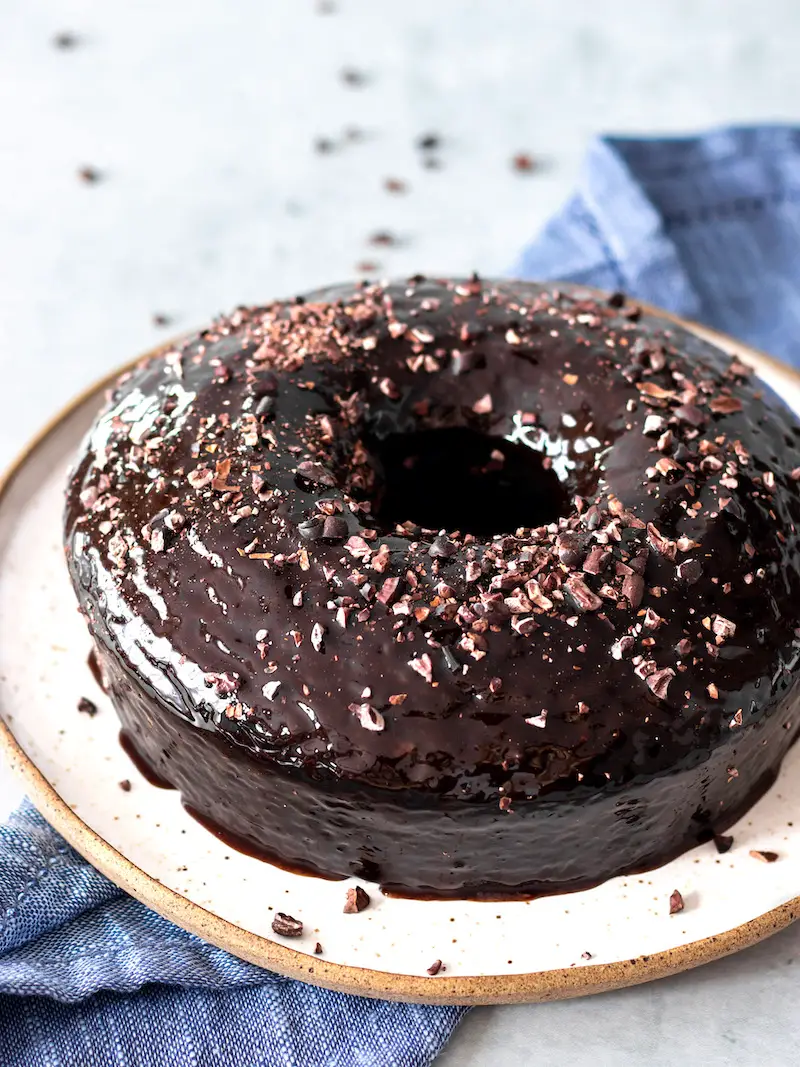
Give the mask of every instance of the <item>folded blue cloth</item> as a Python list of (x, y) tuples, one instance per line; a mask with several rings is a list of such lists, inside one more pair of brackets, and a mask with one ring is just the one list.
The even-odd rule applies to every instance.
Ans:
[[(252, 1067), (421, 1067), (432, 1062), (466, 1009), (386, 1003), (324, 991), (265, 972), (187, 934), (122, 893), (72, 851), (26, 803), (0, 833), (0, 1067)], [(568, 280), (620, 290), (724, 330), (800, 364), (800, 129), (772, 127), (719, 131), (700, 138), (649, 140), (601, 138), (591, 146), (577, 192), (534, 244), (525, 250), (514, 271), (520, 277)]]
[(626, 292), (641, 299), (723, 331), (795, 364), (800, 364), (800, 127), (765, 126), (752, 128), (723, 129), (695, 138), (635, 139), (604, 136), (591, 145), (574, 195), (531, 246), (524, 250), (512, 273), (521, 278), (556, 278)]
[(335, 993), (281, 977), (244, 962), (178, 928), (121, 891), (88, 864), (51, 829), (27, 801), (0, 830), (0, 1067), (264, 1067), (422, 1067), (432, 1062), (464, 1012), (463, 1008), (398, 1004)]

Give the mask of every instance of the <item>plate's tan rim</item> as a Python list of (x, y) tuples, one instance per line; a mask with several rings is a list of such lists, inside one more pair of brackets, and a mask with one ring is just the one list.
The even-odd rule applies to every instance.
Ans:
[[(459, 977), (399, 975), (383, 971), (328, 962), (246, 931), (176, 893), (136, 866), (87, 825), (58, 794), (20, 746), (8, 725), (0, 718), (0, 749), (41, 814), (79, 853), (126, 892), (181, 927), (243, 959), (283, 975), (350, 994), (413, 1002), (465, 1005), (548, 1001), (613, 990), (668, 976), (723, 957), (750, 946), (787, 927), (800, 916), (799, 896), (729, 931), (668, 950), (623, 961), (521, 974)], [(0, 501), (34, 452), (58, 429), (62, 422), (138, 362), (169, 347), (168, 342), (135, 359), (85, 389), (46, 424), (0, 477)], [(687, 321), (649, 305), (640, 304), (647, 312), (669, 319), (748, 362), (747, 354), (800, 381), (799, 371), (722, 333)]]

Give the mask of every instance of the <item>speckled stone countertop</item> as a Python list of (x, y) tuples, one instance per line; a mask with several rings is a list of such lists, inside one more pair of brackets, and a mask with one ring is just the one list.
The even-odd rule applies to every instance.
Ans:
[[(360, 0), (274, 0), (269, 4), (195, 0), (190, 12), (176, 0), (125, 5), (8, 0), (0, 17), (0, 89), (4, 118), (0, 139), (0, 361), (8, 402), (0, 428), (0, 461), (4, 466), (46, 418), (80, 388), (138, 352), (239, 302), (264, 300), (350, 277), (369, 262), (391, 275), (420, 271), (502, 273), (571, 189), (588, 138), (597, 131), (680, 131), (732, 121), (797, 120), (800, 76), (795, 54), (800, 12), (794, 0), (683, 0), (648, 6), (625, 0), (548, 5), (521, 0), (490, 4), (476, 0), (408, 0), (400, 6)], [(579, 1001), (474, 1011), (440, 1060), (442, 1067), (560, 1061), (581, 1065), (790, 1064), (800, 1035), (791, 963), (800, 956), (800, 928), (734, 958), (654, 985)], [(20, 793), (0, 766), (0, 814), (14, 805)], [(517, 155), (530, 156), (535, 167), (513, 166)]]

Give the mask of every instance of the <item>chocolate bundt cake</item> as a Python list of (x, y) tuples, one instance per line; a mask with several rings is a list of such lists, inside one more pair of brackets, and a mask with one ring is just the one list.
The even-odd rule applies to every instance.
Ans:
[(241, 308), (181, 344), (146, 359), (120, 379), (84, 444), (69, 483), (65, 527), (68, 566), (128, 746), (142, 766), (176, 789), (197, 816), (229, 839), (280, 864), (328, 876), (360, 875), (398, 893), (440, 896), (535, 894), (577, 888), (660, 863), (731, 824), (769, 785), (798, 730), (800, 432), (796, 417), (735, 359), (615, 293), (607, 297), (527, 283), (415, 278), (390, 284), (341, 286), (267, 306)]

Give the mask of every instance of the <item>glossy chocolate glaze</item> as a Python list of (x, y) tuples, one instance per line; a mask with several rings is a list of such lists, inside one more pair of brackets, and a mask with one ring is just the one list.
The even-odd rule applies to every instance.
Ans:
[(447, 896), (573, 888), (659, 862), (733, 820), (768, 783), (797, 731), (799, 431), (792, 413), (721, 352), (616, 296), (606, 301), (526, 283), (413, 281), (383, 287), (338, 287), (292, 302), (242, 310), (124, 377), (86, 441), (70, 483), (65, 525), (69, 567), (126, 734), (142, 759), (205, 819), (282, 863), (332, 875), (359, 873), (397, 891)]

